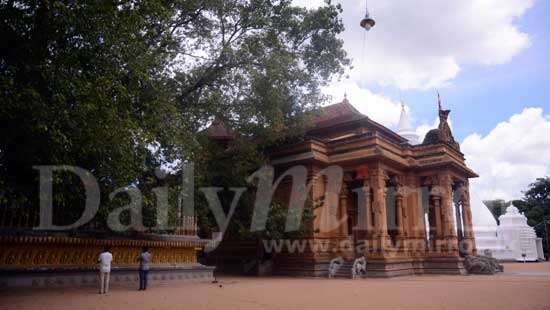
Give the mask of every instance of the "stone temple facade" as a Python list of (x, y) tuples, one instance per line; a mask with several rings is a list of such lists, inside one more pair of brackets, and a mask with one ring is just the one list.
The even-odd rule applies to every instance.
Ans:
[[(340, 256), (349, 262), (363, 256), (367, 258), (367, 276), (391, 276), (430, 273), (435, 274), (464, 274), (463, 257), (476, 254), (469, 194), (469, 179), (478, 177), (467, 165), (447, 121), (450, 111), (439, 108), (440, 123), (438, 128), (429, 132), (422, 143), (414, 146), (404, 137), (379, 124), (359, 112), (346, 99), (340, 103), (325, 107), (320, 115), (314, 119), (303, 138), (296, 142), (286, 143), (268, 152), (272, 163), (281, 181), (275, 193), (277, 201), (287, 204), (292, 193), (293, 179), (285, 176), (285, 171), (298, 165), (306, 167), (308, 172), (308, 184), (312, 185), (308, 196), (313, 201), (335, 201), (328, 207), (314, 208), (315, 218), (309, 229), (309, 238), (313, 245), (300, 252), (283, 250), (273, 254), (273, 272), (281, 275), (326, 276), (330, 261)], [(343, 186), (336, 194), (327, 192), (327, 177), (320, 172), (331, 166), (341, 167), (343, 171)], [(339, 219), (339, 225), (328, 230), (323, 228), (329, 216)]]

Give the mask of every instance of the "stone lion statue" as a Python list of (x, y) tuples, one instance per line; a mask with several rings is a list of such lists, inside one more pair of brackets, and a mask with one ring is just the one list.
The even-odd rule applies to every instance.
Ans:
[(343, 264), (344, 262), (343, 258), (342, 257), (338, 257), (331, 260), (329, 265), (328, 276), (330, 278), (334, 278), (334, 277)]
[(366, 257), (362, 256), (364, 257), (358, 258), (356, 259), (353, 264), (352, 269), (352, 279), (366, 275), (367, 267), (367, 262)]

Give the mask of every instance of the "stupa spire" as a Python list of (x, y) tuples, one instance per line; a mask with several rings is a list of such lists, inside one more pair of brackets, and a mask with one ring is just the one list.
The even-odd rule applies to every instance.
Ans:
[(412, 125), (411, 124), (410, 119), (405, 107), (404, 103), (401, 103), (401, 112), (399, 121), (398, 126), (398, 130), (399, 132), (406, 131), (412, 131), (413, 129)]
[(401, 112), (399, 121), (398, 125), (398, 129), (397, 133), (408, 140), (411, 145), (419, 144), (420, 139), (413, 127), (410, 120), (409, 114), (408, 114), (404, 103), (402, 101), (401, 106)]

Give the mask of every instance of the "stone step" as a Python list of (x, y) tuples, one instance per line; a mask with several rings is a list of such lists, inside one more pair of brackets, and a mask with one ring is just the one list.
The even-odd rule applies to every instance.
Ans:
[(348, 279), (352, 278), (352, 275), (353, 261), (345, 261), (335, 274), (334, 278), (344, 278)]

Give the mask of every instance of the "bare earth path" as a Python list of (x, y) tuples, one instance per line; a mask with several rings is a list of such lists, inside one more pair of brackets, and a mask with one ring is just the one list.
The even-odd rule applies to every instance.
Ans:
[(526, 310), (531, 309), (550, 310), (550, 262), (537, 264), (505, 264), (506, 273), (496, 276), (422, 276), (387, 279), (344, 280), (268, 278), (221, 278), (220, 285), (207, 283), (151, 287), (147, 292), (141, 292), (129, 287), (114, 287), (108, 295), (98, 295), (94, 288), (80, 288), (48, 290), (44, 289), (5, 291), (0, 292), (0, 310), (51, 309), (61, 310), (100, 309), (135, 310), (142, 309), (170, 310), (175, 309), (234, 309), (253, 310), (258, 309), (303, 310), (314, 309), (318, 310), (331, 309), (341, 310), (358, 309), (458, 309), (462, 310), (485, 309), (509, 309)]

